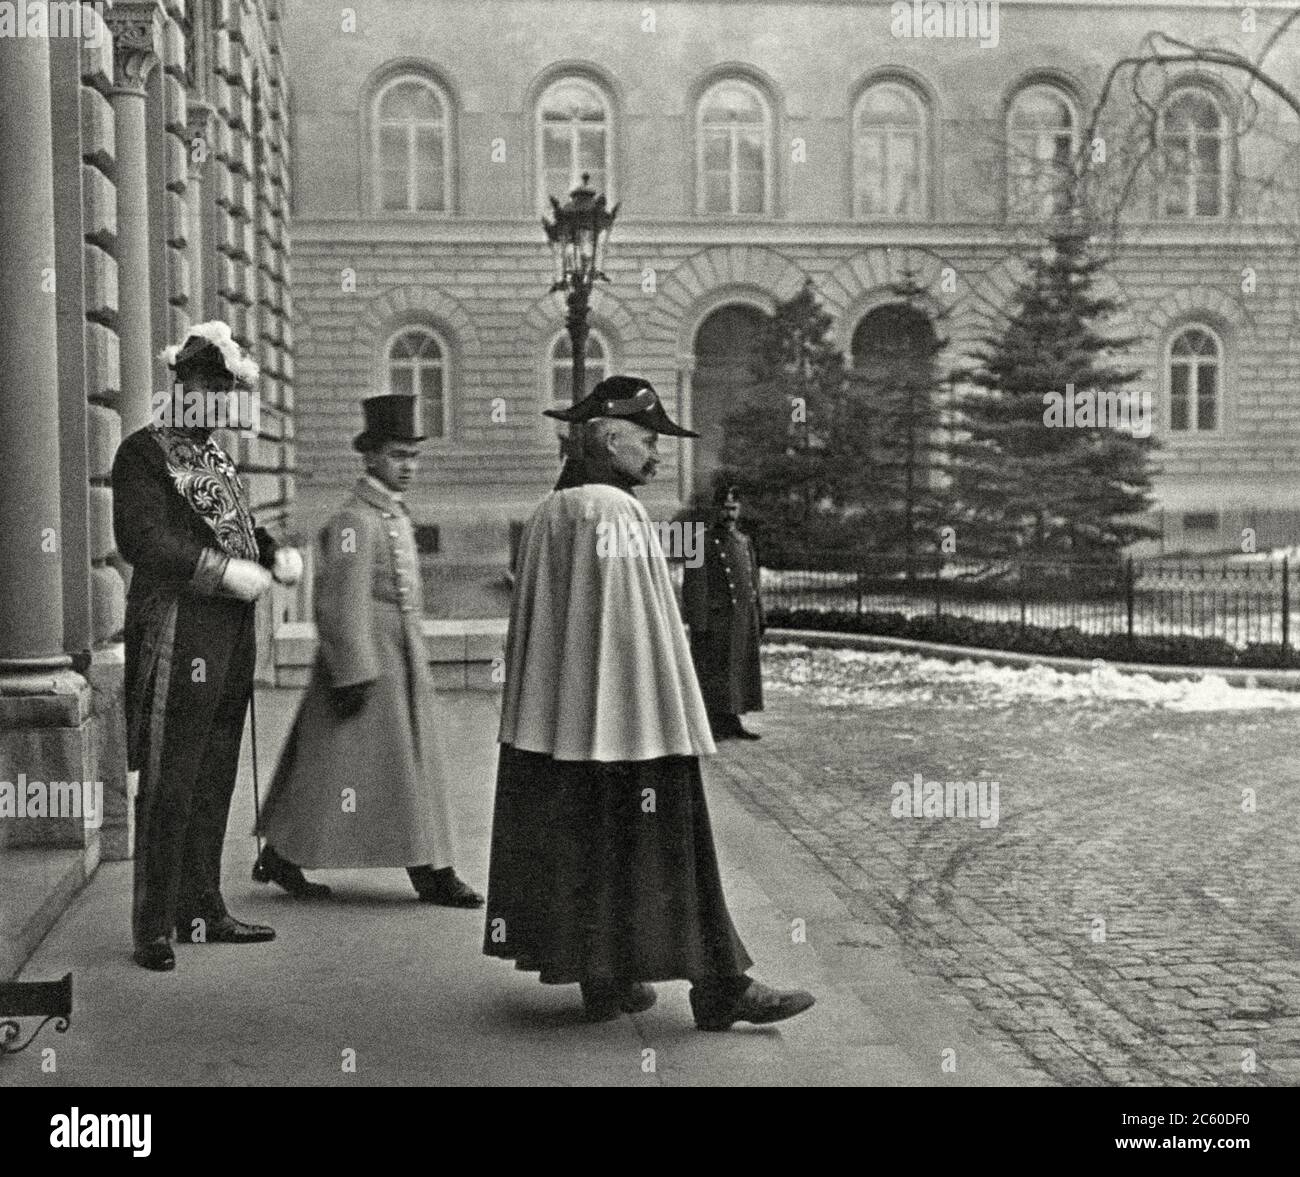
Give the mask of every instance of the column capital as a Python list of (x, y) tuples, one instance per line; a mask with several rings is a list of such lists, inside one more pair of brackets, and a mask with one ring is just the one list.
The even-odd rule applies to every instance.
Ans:
[[(211, 127), (216, 112), (214, 107), (205, 102), (191, 98), (187, 104), (187, 154), (189, 162), (188, 175), (189, 179), (197, 181), (202, 178), (203, 169), (211, 150)], [(198, 155), (192, 150), (195, 139), (202, 139), (208, 151)]]
[(149, 75), (158, 62), (162, 27), (166, 18), (161, 0), (117, 0), (104, 18), (112, 34), (113, 42), (115, 93), (143, 96)]

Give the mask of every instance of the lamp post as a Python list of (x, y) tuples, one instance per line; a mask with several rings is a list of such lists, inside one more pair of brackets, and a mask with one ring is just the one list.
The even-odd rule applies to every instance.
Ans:
[(572, 191), (567, 201), (562, 205), (552, 196), (553, 220), (543, 219), (542, 223), (555, 260), (556, 276), (550, 292), (565, 292), (568, 311), (566, 321), (572, 351), (572, 402), (576, 404), (585, 396), (585, 356), (591, 292), (597, 280), (610, 281), (601, 269), (605, 247), (619, 207), (607, 208), (605, 195), (597, 193), (587, 185), (591, 174), (583, 172), (581, 184)]

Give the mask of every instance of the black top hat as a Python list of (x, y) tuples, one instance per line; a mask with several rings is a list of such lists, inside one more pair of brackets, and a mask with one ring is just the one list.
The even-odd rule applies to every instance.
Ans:
[(699, 437), (697, 433), (679, 426), (668, 417), (652, 385), (640, 377), (615, 375), (602, 380), (587, 397), (567, 409), (559, 410), (543, 410), (545, 416), (572, 423), (584, 422), (597, 418), (625, 419), (660, 434), (682, 437)]
[(365, 424), (365, 430), (354, 439), (353, 448), (363, 453), (375, 449), (389, 441), (420, 441), (426, 438), (423, 427), (420, 397), (408, 394), (396, 394), (369, 397), (361, 401)]

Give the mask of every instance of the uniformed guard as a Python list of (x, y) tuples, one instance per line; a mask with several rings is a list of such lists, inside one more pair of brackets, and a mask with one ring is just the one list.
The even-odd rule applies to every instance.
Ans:
[(752, 540), (737, 528), (741, 503), (735, 486), (721, 483), (715, 496), (715, 519), (705, 534), (703, 559), (698, 566), (684, 569), (683, 592), (685, 619), (690, 628), (692, 656), (715, 739), (760, 739), (759, 734), (746, 729), (740, 719), (742, 713), (763, 710), (760, 656), (760, 639), (765, 626), (759, 584), (759, 568)]
[(479, 907), (484, 900), (455, 875), (447, 772), (442, 745), (449, 723), (433, 688), (422, 630), (423, 608), (419, 563), (412, 522), (402, 496), (415, 477), (423, 434), (418, 397), (386, 394), (361, 401), (366, 427), (353, 443), (364, 458), (366, 472), (324, 531), (314, 607), (320, 648), (311, 679), (272, 782), (258, 830), (268, 841), (252, 870), (255, 882), (274, 882), (297, 898), (325, 898), (330, 888), (307, 880), (301, 868), (405, 866), (420, 899), (445, 906)]
[[(233, 462), (212, 433), (233, 423), (217, 412), (237, 387), (251, 393), (258, 378), (258, 365), (238, 347), (226, 322), (215, 321), (192, 326), (183, 342), (163, 350), (183, 396), (154, 398), (155, 421), (124, 439), (112, 464), (113, 524), (118, 552), (133, 566), (125, 617), (128, 764), (141, 772), (136, 811), (133, 924), (135, 963), (158, 972), (175, 968), (171, 935), (184, 942), (240, 944), (274, 939), (272, 928), (240, 922), (229, 914), (221, 893), (220, 863), (255, 664), (255, 603), (275, 579), (294, 584), (302, 570), (301, 557), (256, 526)], [(184, 416), (176, 419), (172, 410), (183, 402)]]

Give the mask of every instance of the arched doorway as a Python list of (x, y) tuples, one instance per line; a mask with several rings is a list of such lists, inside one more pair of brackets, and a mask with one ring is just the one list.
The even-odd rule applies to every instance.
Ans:
[(933, 345), (934, 330), (930, 320), (923, 312), (905, 303), (888, 303), (875, 308), (862, 317), (854, 331), (851, 342), (851, 353), (855, 367), (870, 367), (877, 363), (926, 354)]
[(703, 495), (709, 493), (711, 477), (719, 465), (721, 449), (725, 436), (724, 421), (750, 388), (761, 379), (760, 349), (762, 334), (767, 316), (754, 305), (733, 302), (716, 309), (705, 318), (697, 330), (694, 345), (695, 364), (692, 382), (692, 427), (701, 435), (694, 445), (692, 490)]

